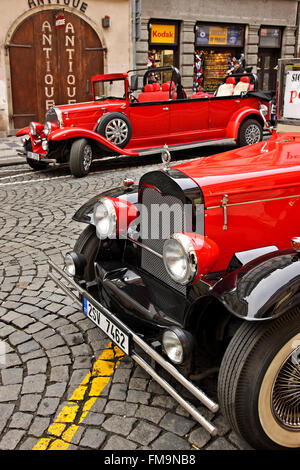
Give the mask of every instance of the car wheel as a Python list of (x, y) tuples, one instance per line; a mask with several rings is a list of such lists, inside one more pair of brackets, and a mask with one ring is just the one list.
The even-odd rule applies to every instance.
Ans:
[(256, 449), (300, 449), (300, 307), (291, 310), (283, 316), (269, 323), (250, 323), (246, 322), (237, 330), (224, 355), (219, 372), (218, 387), (219, 402), (222, 410), (234, 430), (238, 433), (252, 446)]
[(111, 114), (104, 115), (100, 121), (96, 130), (98, 133), (114, 144), (123, 149), (128, 143), (131, 137), (132, 133), (132, 129), (131, 124), (127, 116), (121, 113), (109, 113)]
[(239, 146), (244, 146), (251, 145), (257, 143), (261, 141), (263, 136), (263, 132), (262, 125), (255, 119), (248, 119), (242, 123), (239, 130), (238, 138), (237, 142)]
[(69, 163), (71, 172), (73, 176), (80, 177), (84, 176), (88, 174), (91, 166), (93, 155), (91, 146), (86, 139), (79, 139), (74, 141), (71, 147), (70, 155), (70, 159)]
[(88, 225), (83, 231), (78, 238), (74, 246), (74, 251), (85, 256), (86, 260), (86, 265), (81, 279), (82, 279), (88, 282), (92, 281), (95, 277), (94, 264), (97, 254), (99, 246), (100, 241), (96, 235), (96, 231), (94, 225)]

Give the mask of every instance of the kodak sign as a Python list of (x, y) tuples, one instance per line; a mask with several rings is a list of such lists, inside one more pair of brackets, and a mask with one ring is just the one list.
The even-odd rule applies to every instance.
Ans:
[(170, 44), (174, 44), (176, 43), (175, 32), (175, 25), (174, 25), (152, 24), (151, 31), (151, 43)]

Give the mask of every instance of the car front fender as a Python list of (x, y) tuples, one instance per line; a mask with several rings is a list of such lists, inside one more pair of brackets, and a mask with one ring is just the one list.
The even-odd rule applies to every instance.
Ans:
[(28, 135), (30, 134), (30, 130), (29, 126), (27, 126), (19, 130), (16, 134), (16, 136)]
[(287, 250), (283, 252), (276, 251), (263, 256), (254, 260), (230, 273), (215, 284), (210, 293), (222, 303), (228, 311), (240, 318), (250, 321), (262, 321), (274, 319), (280, 316), (293, 307), (300, 304), (300, 256), (292, 250)]
[(111, 142), (104, 137), (97, 133), (93, 131), (87, 129), (75, 127), (76, 128), (64, 128), (56, 130), (50, 133), (48, 139), (55, 142), (64, 140), (84, 138), (92, 140), (96, 143), (113, 153), (121, 155), (134, 156), (138, 156), (138, 153), (130, 150), (122, 149)]
[(242, 122), (247, 118), (256, 118), (264, 127), (264, 123), (260, 113), (258, 110), (250, 107), (247, 107), (240, 110), (234, 114), (233, 115), (228, 123), (226, 130), (226, 138), (231, 138), (237, 140), (238, 136), (239, 129)]
[(117, 198), (125, 200), (134, 205), (138, 203), (138, 185), (133, 185), (128, 189), (124, 189), (124, 187), (115, 188), (104, 192), (97, 195), (92, 198), (77, 210), (73, 217), (73, 220), (93, 225), (95, 225), (93, 213), (95, 204), (98, 202), (101, 197), (108, 197)]

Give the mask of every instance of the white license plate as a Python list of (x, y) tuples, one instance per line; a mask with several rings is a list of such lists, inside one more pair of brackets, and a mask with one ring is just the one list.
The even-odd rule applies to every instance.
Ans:
[(40, 159), (40, 155), (37, 153), (32, 152), (28, 151), (27, 153), (27, 157), (31, 159), (39, 161)]
[(118, 347), (128, 355), (129, 355), (129, 336), (122, 330), (116, 326), (114, 322), (107, 318), (106, 316), (90, 303), (87, 299), (83, 298), (83, 306), (84, 314), (94, 322)]

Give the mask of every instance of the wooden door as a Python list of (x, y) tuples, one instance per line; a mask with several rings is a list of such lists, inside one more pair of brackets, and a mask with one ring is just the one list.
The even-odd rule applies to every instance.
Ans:
[(24, 21), (15, 32), (9, 45), (12, 91), (14, 128), (18, 129), (27, 125), (31, 121), (37, 121), (44, 122), (46, 110), (52, 105), (89, 101), (93, 98), (87, 92), (87, 82), (92, 75), (103, 73), (103, 50), (102, 45), (95, 31), (82, 19), (68, 12), (64, 12), (65, 24), (62, 28), (57, 28), (55, 24), (55, 12), (47, 10), (33, 15)]
[(277, 72), (276, 67), (278, 63), (278, 59), (280, 55), (280, 51), (276, 49), (260, 49), (258, 59), (258, 79), (259, 83), (258, 84), (260, 90), (266, 90), (264, 91), (272, 90), (276, 90), (276, 82)]

